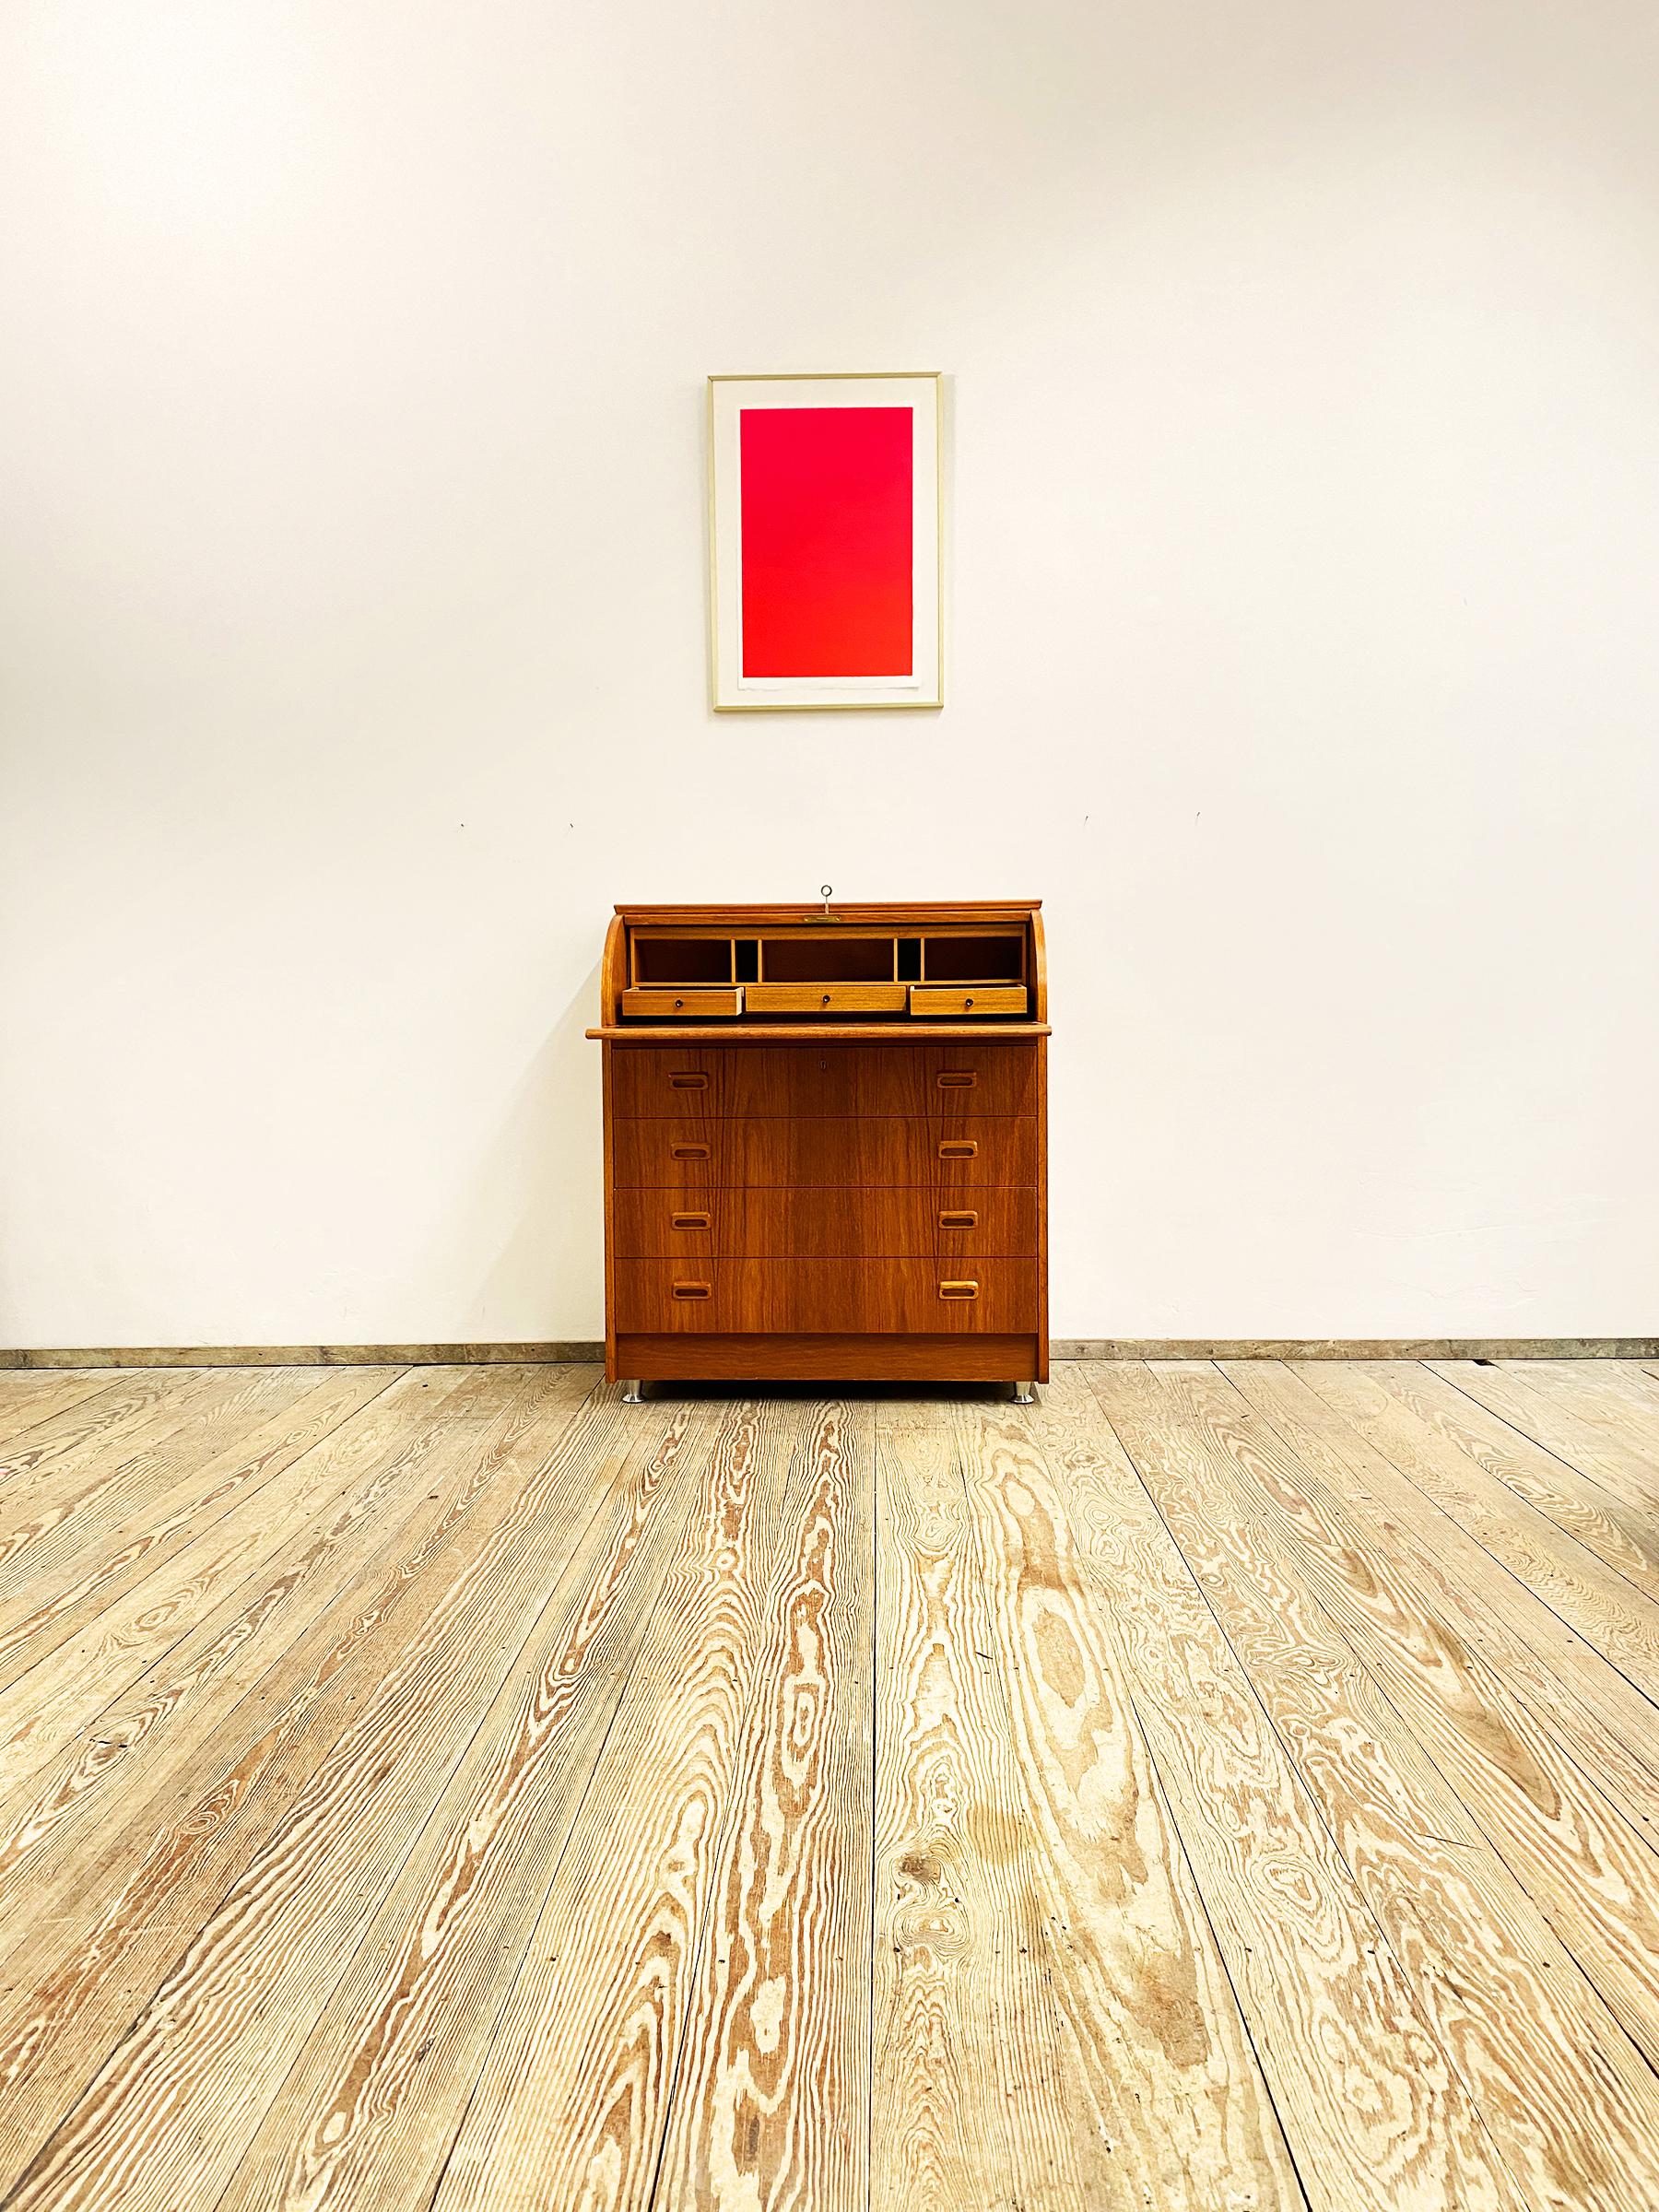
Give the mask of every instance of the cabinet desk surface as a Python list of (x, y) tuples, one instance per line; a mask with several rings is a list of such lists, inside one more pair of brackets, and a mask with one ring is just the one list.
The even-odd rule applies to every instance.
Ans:
[(610, 1379), (1031, 1381), (1047, 1378), (1046, 986), (1040, 901), (809, 906), (618, 906), (606, 940), (598, 1039), (604, 1054), (606, 1370)]

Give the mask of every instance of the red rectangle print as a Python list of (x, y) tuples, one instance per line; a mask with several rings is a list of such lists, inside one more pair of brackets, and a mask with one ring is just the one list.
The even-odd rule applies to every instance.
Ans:
[(905, 406), (743, 408), (740, 418), (742, 671), (746, 677), (902, 677), (912, 674), (912, 410)]

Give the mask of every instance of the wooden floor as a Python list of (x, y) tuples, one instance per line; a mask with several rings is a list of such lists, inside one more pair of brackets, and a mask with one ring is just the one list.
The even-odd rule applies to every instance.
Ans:
[(0, 1374), (0, 2205), (7, 2212), (252, 2212), (319, 2206), (477, 2212), (610, 2206), (818, 2212), (1221, 2212), (1659, 2206), (1659, 1370), (1636, 1363), (1067, 1365), (1033, 1407), (899, 1394), (665, 1397), (629, 1408), (586, 1367), (37, 1371)]

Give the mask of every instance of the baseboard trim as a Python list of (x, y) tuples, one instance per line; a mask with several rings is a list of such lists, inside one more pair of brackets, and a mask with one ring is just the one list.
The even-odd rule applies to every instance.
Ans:
[(1323, 1359), (1642, 1359), (1659, 1358), (1659, 1337), (1333, 1339), (1148, 1340), (1052, 1340), (1051, 1354), (1054, 1359), (1122, 1360), (1224, 1359), (1318, 1360)]
[[(1055, 1360), (1266, 1359), (1659, 1359), (1659, 1336), (1638, 1337), (1329, 1339), (1055, 1339), (1050, 1356)], [(313, 1345), (0, 1349), (0, 1370), (190, 1367), (529, 1364), (602, 1361), (606, 1348), (599, 1339), (542, 1342), (402, 1345)]]
[(0, 1350), (0, 1369), (117, 1368), (222, 1366), (311, 1366), (528, 1364), (603, 1361), (605, 1349), (602, 1339), (520, 1343), (219, 1346), (216, 1347), (98, 1347)]

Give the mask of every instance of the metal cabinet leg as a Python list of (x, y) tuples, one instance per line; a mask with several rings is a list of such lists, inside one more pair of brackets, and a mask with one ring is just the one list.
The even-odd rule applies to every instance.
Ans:
[(1036, 1402), (1034, 1382), (1016, 1382), (1013, 1386), (1012, 1402), (1018, 1405), (1030, 1405)]
[(641, 1379), (624, 1379), (622, 1384), (621, 1403), (631, 1405), (638, 1405), (643, 1403)]

